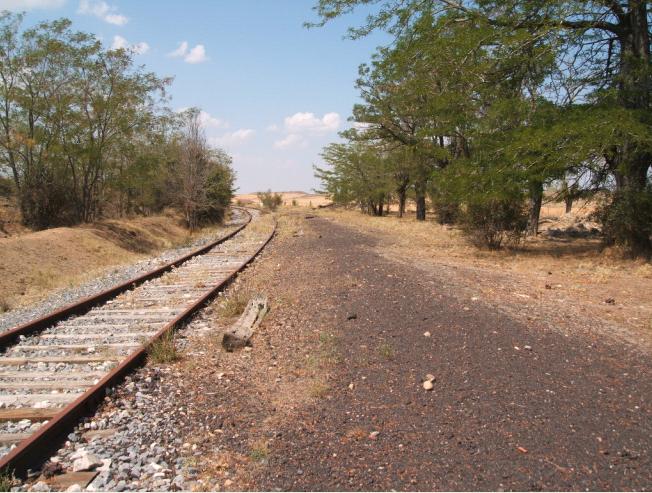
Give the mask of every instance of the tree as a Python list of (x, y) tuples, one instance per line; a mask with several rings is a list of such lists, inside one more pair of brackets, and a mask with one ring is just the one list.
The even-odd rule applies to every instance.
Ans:
[[(451, 60), (458, 66), (459, 81), (470, 84), (466, 90), (451, 92), (478, 104), (473, 112), (460, 112), (467, 124), (463, 146), (469, 150), (466, 169), (458, 168), (457, 174), (478, 172), (478, 157), (486, 163), (489, 155), (496, 166), (480, 167), (485, 173), (512, 167), (511, 175), (530, 197), (530, 233), (536, 233), (543, 190), (547, 185), (578, 169), (592, 173), (591, 187), (605, 187), (613, 192), (605, 207), (619, 211), (617, 216), (632, 226), (613, 236), (614, 229), (605, 227), (607, 240), (627, 245), (633, 252), (652, 252), (652, 242), (634, 207), (649, 194), (652, 151), (650, 97), (651, 85), (649, 2), (641, 0), (588, 2), (561, 0), (456, 1), (452, 0), (320, 0), (315, 8), (320, 17), (319, 25), (350, 12), (359, 5), (375, 4), (377, 8), (364, 25), (349, 30), (352, 37), (364, 36), (375, 29), (385, 29), (396, 36), (397, 52), (413, 65), (414, 81), (455, 81), (455, 71), (445, 71)], [(412, 52), (400, 44), (429, 36), (439, 51), (439, 57), (428, 56), (432, 52), (420, 46)], [(454, 115), (452, 106), (428, 108), (436, 124)], [(462, 38), (453, 26), (463, 26), (470, 39), (466, 58), (457, 50)], [(471, 56), (481, 56), (477, 71), (464, 63)], [(433, 93), (432, 84), (417, 91), (427, 101)], [(428, 77), (428, 71), (418, 68), (420, 60), (436, 77)], [(514, 183), (499, 180), (495, 183), (511, 187)], [(453, 39), (451, 47), (436, 42)], [(599, 139), (587, 130), (598, 131)], [(419, 115), (417, 107), (411, 116)]]

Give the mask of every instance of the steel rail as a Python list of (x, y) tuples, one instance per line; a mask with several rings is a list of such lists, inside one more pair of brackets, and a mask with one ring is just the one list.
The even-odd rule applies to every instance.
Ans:
[(238, 273), (251, 263), (272, 239), (276, 232), (276, 221), (272, 231), (254, 253), (237, 267), (226, 277), (201, 295), (194, 303), (159, 330), (147, 343), (131, 354), (97, 383), (72, 402), (29, 437), (21, 441), (19, 445), (0, 459), (0, 472), (8, 472), (19, 478), (25, 478), (30, 470), (37, 470), (54, 453), (59, 449), (81, 418), (92, 415), (104, 398), (107, 389), (117, 384), (130, 372), (145, 362), (149, 346), (184, 323), (220, 291), (229, 285)]
[(192, 251), (162, 266), (116, 285), (93, 295), (83, 298), (39, 318), (19, 325), (0, 334), (0, 350), (6, 349), (22, 335), (29, 335), (42, 330), (70, 316), (83, 314), (92, 308), (120, 294), (159, 276), (184, 263), (194, 257), (205, 253), (214, 247), (230, 239), (245, 228), (251, 220), (252, 216), (245, 208), (236, 207), (244, 211), (248, 216), (247, 220), (233, 231), (222, 237)]

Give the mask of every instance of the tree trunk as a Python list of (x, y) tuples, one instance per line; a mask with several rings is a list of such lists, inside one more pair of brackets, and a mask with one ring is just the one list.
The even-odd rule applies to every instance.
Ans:
[(405, 211), (406, 201), (406, 195), (407, 189), (403, 189), (398, 191), (399, 206), (398, 215), (399, 218), (402, 218)]
[(543, 186), (542, 182), (534, 182), (530, 184), (530, 212), (528, 222), (528, 227), (527, 231), (529, 235), (535, 236), (538, 232), (538, 227), (543, 195)]
[(417, 189), (416, 196), (416, 219), (422, 221), (426, 220), (426, 201), (425, 192), (421, 189)]
[(570, 214), (572, 210), (573, 198), (571, 195), (567, 195), (564, 200), (565, 204), (565, 212), (566, 214)]
[(235, 349), (243, 347), (249, 344), (255, 330), (258, 326), (269, 309), (266, 296), (255, 296), (248, 304), (243, 313), (235, 324), (225, 332), (222, 341), (223, 346), (229, 353)]

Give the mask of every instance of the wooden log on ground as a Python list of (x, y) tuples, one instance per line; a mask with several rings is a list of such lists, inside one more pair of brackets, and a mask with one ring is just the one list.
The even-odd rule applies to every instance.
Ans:
[(234, 349), (241, 348), (249, 344), (251, 337), (269, 309), (267, 298), (261, 294), (251, 299), (244, 311), (236, 323), (231, 326), (225, 333), (222, 340), (222, 345), (228, 352), (232, 352)]

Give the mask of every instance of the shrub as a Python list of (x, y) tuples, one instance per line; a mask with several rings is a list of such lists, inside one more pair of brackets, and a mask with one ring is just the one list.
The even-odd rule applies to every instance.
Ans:
[(611, 200), (607, 199), (601, 203), (596, 212), (596, 217), (602, 225), (605, 243), (609, 245), (621, 245), (628, 249), (633, 256), (650, 256), (652, 252), (652, 186), (648, 185), (645, 189), (638, 191), (620, 191), (613, 194)]
[(467, 204), (461, 215), (461, 222), (464, 231), (476, 246), (492, 249), (497, 249), (506, 243), (514, 244), (519, 242), (523, 235), (527, 224), (527, 209), (523, 201), (515, 198), (495, 199), (478, 200)]
[(10, 178), (6, 177), (0, 176), (0, 197), (9, 197), (13, 195), (15, 190), (15, 187), (13, 182)]
[(273, 193), (269, 190), (265, 192), (258, 192), (257, 195), (264, 208), (271, 211), (275, 211), (283, 202), (281, 194), (277, 193)]

